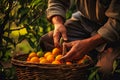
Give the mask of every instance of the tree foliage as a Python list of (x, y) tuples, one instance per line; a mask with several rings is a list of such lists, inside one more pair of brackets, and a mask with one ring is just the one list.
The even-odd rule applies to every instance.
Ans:
[[(21, 42), (26, 41), (26, 43), (28, 43), (31, 48), (32, 49), (28, 51), (34, 50), (35, 51), (39, 51), (40, 49), (39, 42), (39, 38), (44, 34), (53, 29), (53, 26), (48, 22), (46, 18), (46, 14), (47, 2), (49, 0), (0, 0), (0, 80), (4, 78), (10, 80), (15, 80), (14, 74), (14, 69), (10, 64), (10, 62), (12, 55), (16, 54), (18, 44), (19, 46)], [(66, 16), (68, 19), (71, 15), (72, 11), (70, 10), (69, 10), (67, 15)], [(24, 43), (21, 45), (24, 46)], [(26, 47), (28, 47), (27, 45)], [(7, 69), (6, 67), (7, 65)]]
[[(35, 49), (38, 50), (38, 45), (37, 45), (39, 41), (40, 36), (47, 32), (48, 32), (48, 28), (49, 25), (45, 17), (45, 12), (47, 5), (47, 0), (1, 0), (0, 3), (0, 34), (0, 54), (2, 55), (1, 57), (5, 55), (6, 51), (10, 50), (10, 51), (14, 49), (14, 50), (16, 49), (16, 45), (18, 44), (25, 39), (29, 42), (30, 46)], [(49, 27), (50, 30), (52, 28), (50, 27)]]
[[(22, 42), (22, 41), (26, 40), (32, 48), (35, 52), (36, 51), (40, 50), (39, 43), (39, 38), (44, 34), (50, 30), (52, 29), (52, 28), (51, 24), (47, 22), (46, 15), (47, 1), (49, 0), (0, 0), (0, 74), (2, 74), (4, 73), (4, 75), (6, 78), (7, 79), (11, 79), (14, 77), (11, 75), (8, 76), (9, 73), (7, 73), (13, 69), (13, 68), (10, 67), (8, 70), (4, 68), (4, 63), (9, 61), (11, 58), (11, 57), (16, 50), (16, 46)], [(1, 75), (0, 76), (1, 79)]]

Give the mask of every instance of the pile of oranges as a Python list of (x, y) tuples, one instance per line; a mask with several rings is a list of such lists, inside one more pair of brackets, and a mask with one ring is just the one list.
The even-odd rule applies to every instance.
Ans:
[[(63, 55), (62, 54), (62, 50), (58, 48), (55, 48), (51, 51), (45, 52), (43, 55), (43, 52), (39, 52), (35, 53), (36, 52), (31, 52), (28, 56), (26, 61), (31, 63), (35, 63), (46, 64), (63, 64), (60, 60)], [(83, 64), (85, 60), (85, 59), (89, 59), (89, 55), (88, 57), (87, 55), (83, 57), (83, 59), (77, 61), (78, 64)], [(69, 61), (70, 62), (65, 62), (63, 63), (69, 65), (73, 64), (73, 63)]]

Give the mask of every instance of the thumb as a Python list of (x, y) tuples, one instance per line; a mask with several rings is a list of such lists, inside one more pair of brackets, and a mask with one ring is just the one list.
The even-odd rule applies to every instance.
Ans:
[(64, 61), (71, 61), (72, 59), (73, 54), (70, 52), (67, 53), (59, 60)]

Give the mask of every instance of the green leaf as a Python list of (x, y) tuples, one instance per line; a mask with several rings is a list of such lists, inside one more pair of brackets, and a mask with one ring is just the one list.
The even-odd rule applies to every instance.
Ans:
[(22, 7), (18, 10), (18, 14), (21, 15), (20, 20), (19, 24), (20, 23), (21, 23), (25, 21), (26, 19), (27, 21), (27, 17), (29, 16), (27, 16), (30, 10), (28, 7)]
[(116, 60), (113, 62), (113, 72), (112, 72), (113, 74), (116, 69), (118, 64)]
[(93, 71), (91, 71), (93, 72), (89, 75), (88, 80), (94, 80), (98, 71), (98, 69), (97, 69)]
[(27, 40), (32, 48), (35, 48), (34, 42), (29, 38)]
[(120, 73), (120, 69), (116, 70), (114, 71)]
[(96, 73), (96, 80), (100, 80), (100, 77), (98, 73)]
[(100, 67), (95, 66), (88, 69), (91, 71), (92, 72), (100, 68)]
[(3, 38), (5, 41), (13, 44), (14, 43), (13, 39), (9, 38), (10, 37), (3, 36)]
[(41, 3), (41, 0), (33, 0), (31, 3), (32, 8), (33, 7)]
[(19, 43), (23, 41), (25, 38), (26, 40), (26, 35), (20, 35), (18, 39), (18, 41)]
[(25, 24), (27, 32), (32, 29), (30, 27), (30, 26), (26, 24)]

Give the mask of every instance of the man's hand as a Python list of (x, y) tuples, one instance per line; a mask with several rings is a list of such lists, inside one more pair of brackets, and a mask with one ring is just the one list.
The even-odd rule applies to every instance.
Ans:
[(67, 43), (63, 43), (63, 48), (70, 49), (61, 59), (61, 60), (66, 61), (70, 61), (75, 59), (78, 60), (76, 59), (81, 59), (85, 54), (90, 53), (88, 52), (94, 49), (99, 45), (105, 42), (101, 37), (99, 34), (96, 35), (87, 39), (82, 40), (78, 40)]
[(54, 31), (53, 35), (54, 43), (55, 47), (59, 47), (60, 45), (59, 44), (60, 42), (59, 41), (62, 36), (63, 40), (67, 40), (66, 29), (64, 25), (61, 17), (59, 16), (55, 16), (52, 18), (52, 22), (54, 26)]
[[(62, 60), (68, 61), (75, 60), (79, 60), (80, 59), (91, 50), (94, 48), (94, 45), (90, 44), (88, 40), (86, 39), (84, 40), (78, 40), (67, 43), (65, 43), (67, 42), (63, 43), (63, 47), (67, 49), (69, 49), (69, 50), (62, 58)], [(64, 49), (63, 48), (63, 50), (64, 50)]]

